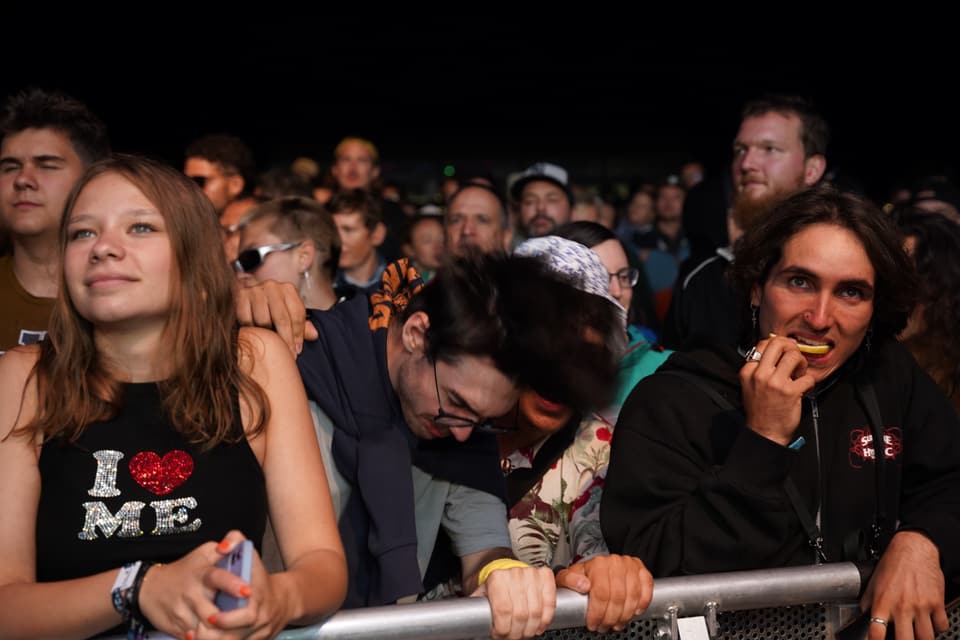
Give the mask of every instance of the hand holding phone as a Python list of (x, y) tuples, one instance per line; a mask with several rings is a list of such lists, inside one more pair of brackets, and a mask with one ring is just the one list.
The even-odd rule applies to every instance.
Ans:
[[(251, 579), (253, 555), (255, 551), (253, 544), (250, 540), (244, 540), (238, 543), (232, 551), (217, 562), (216, 566), (227, 570), (238, 576), (249, 585)], [(248, 603), (248, 598), (237, 597), (219, 590), (215, 596), (214, 603), (222, 612), (245, 607)]]

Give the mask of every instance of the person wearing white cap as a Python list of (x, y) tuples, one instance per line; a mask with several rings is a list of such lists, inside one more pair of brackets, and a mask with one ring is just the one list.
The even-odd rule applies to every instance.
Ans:
[[(643, 563), (634, 557), (609, 554), (601, 536), (596, 510), (609, 456), (611, 426), (600, 419), (592, 419), (590, 410), (582, 413), (570, 407), (567, 398), (546, 398), (528, 388), (522, 390), (516, 408), (498, 421), (504, 430), (498, 437), (502, 466), (507, 482), (511, 542), (517, 558), (532, 565), (551, 567), (558, 572), (558, 585), (580, 574), (586, 578), (584, 588), (576, 590), (590, 594), (586, 624), (590, 630), (622, 629), (635, 612), (646, 607), (652, 594), (652, 578)], [(582, 293), (575, 313), (583, 319), (583, 340), (602, 341), (617, 354), (624, 353), (626, 340), (626, 310), (610, 292), (608, 272), (599, 255), (581, 243), (552, 235), (527, 240), (516, 247), (514, 254), (538, 258)], [(614, 595), (624, 593), (622, 603)], [(606, 584), (607, 590), (593, 587)]]

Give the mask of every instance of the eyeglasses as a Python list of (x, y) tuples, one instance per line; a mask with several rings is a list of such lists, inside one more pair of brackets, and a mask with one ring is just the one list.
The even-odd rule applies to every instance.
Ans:
[(631, 288), (636, 285), (639, 279), (639, 270), (636, 268), (630, 267), (626, 267), (615, 273), (608, 273), (610, 282), (612, 282), (613, 278), (617, 278), (620, 286), (625, 288), (629, 287)]
[(267, 255), (276, 251), (286, 251), (300, 245), (302, 241), (270, 245), (266, 245), (247, 249), (239, 253), (237, 259), (233, 262), (233, 266), (236, 271), (242, 273), (251, 273), (257, 270), (261, 266)]
[(442, 408), (437, 371), (437, 362), (435, 357), (433, 363), (435, 378), (435, 382), (438, 404), (438, 412), (433, 419), (434, 424), (450, 428), (472, 428), (481, 432), (497, 434), (507, 433), (515, 430), (516, 428), (501, 427), (494, 424), (489, 420), (485, 420), (477, 421), (463, 417), (453, 415), (448, 413)]

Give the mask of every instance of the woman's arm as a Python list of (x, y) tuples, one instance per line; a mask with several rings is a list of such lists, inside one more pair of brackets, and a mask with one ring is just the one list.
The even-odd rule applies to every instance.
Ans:
[(122, 620), (111, 604), (110, 591), (118, 570), (76, 580), (39, 584), (35, 580), (35, 526), (41, 486), (38, 464), (39, 440), (31, 434), (13, 433), (15, 429), (33, 420), (37, 406), (35, 381), (28, 382), (30, 372), (37, 360), (38, 349), (32, 347), (13, 349), (0, 358), (0, 511), (3, 515), (0, 519), (0, 638), (86, 637), (119, 624)]
[[(266, 574), (261, 563), (255, 561), (250, 611), (239, 610), (218, 615), (217, 627), (234, 629), (236, 624), (258, 628), (280, 629), (288, 623), (309, 624), (330, 615), (341, 605), (346, 593), (346, 562), (336, 523), (322, 460), (305, 393), (294, 361), (285, 345), (273, 332), (254, 328), (243, 328), (240, 339), (251, 345), (249, 371), (268, 396), (271, 412), (263, 432), (251, 440), (251, 446), (261, 460), (266, 480), (270, 514), (286, 569), (283, 573)], [(245, 408), (245, 424), (251, 424), (252, 412)], [(267, 588), (258, 590), (258, 584), (262, 579)]]
[[(86, 638), (121, 624), (122, 618), (114, 609), (111, 594), (120, 567), (78, 579), (43, 583), (36, 583), (36, 555), (35, 536), (41, 481), (38, 463), (41, 440), (33, 434), (13, 433), (14, 429), (29, 423), (37, 412), (37, 386), (28, 376), (39, 355), (35, 348), (13, 350), (0, 358), (0, 513), (4, 514), (0, 521), (0, 638)], [(171, 586), (165, 590), (154, 590), (149, 596), (141, 589), (141, 609), (149, 609), (157, 602), (163, 602), (169, 610), (149, 618), (159, 628), (177, 634), (195, 628), (205, 609), (216, 610), (211, 600), (214, 586), (209, 586), (213, 565), (220, 556), (212, 542), (201, 546), (177, 562), (149, 569), (143, 584), (155, 583), (161, 568)]]

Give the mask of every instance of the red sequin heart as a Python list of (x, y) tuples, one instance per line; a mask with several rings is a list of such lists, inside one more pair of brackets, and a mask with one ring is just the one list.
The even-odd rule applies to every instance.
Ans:
[(189, 454), (181, 450), (174, 450), (165, 454), (162, 458), (152, 451), (145, 451), (139, 452), (132, 457), (129, 464), (130, 473), (138, 484), (156, 495), (166, 495), (187, 480), (193, 471), (194, 463)]

